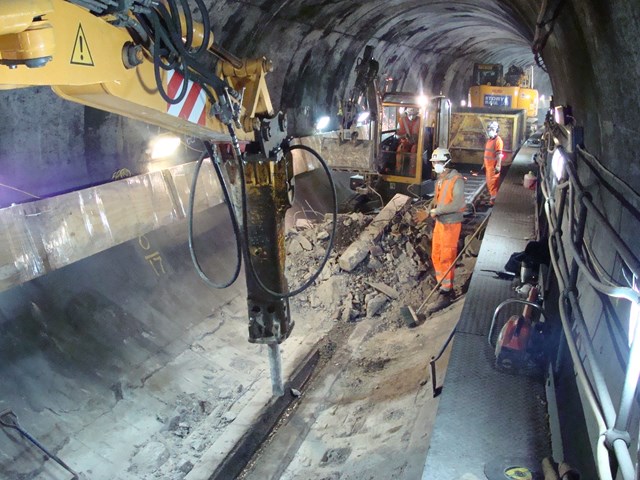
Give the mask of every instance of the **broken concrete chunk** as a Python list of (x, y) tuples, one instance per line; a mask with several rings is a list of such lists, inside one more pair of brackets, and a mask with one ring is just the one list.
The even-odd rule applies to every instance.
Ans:
[(375, 257), (370, 257), (367, 263), (367, 265), (370, 269), (374, 270), (378, 270), (384, 266), (382, 262), (381, 262)]
[(298, 237), (291, 239), (288, 243), (288, 253), (291, 254), (298, 254), (302, 252), (304, 250), (301, 244), (298, 239)]
[(132, 467), (140, 471), (152, 471), (157, 469), (165, 463), (170, 458), (170, 452), (164, 444), (156, 441), (151, 441), (138, 450), (138, 451), (131, 460)]
[(312, 307), (318, 307), (320, 306), (329, 307), (340, 304), (341, 296), (345, 288), (345, 280), (339, 276), (333, 276), (320, 284), (316, 290), (314, 295), (312, 294), (310, 301)]
[(186, 461), (180, 465), (179, 470), (181, 472), (185, 474), (189, 473), (193, 468), (194, 466), (192, 462), (188, 460)]
[(330, 234), (326, 231), (322, 230), (317, 233), (317, 240), (325, 240), (330, 238)]
[(399, 293), (393, 288), (381, 282), (373, 282), (367, 281), (366, 283), (370, 286), (392, 299), (399, 299)]
[(345, 251), (341, 256), (339, 260), (339, 264), (342, 269), (350, 272), (367, 257), (369, 253), (369, 249), (373, 246), (375, 241), (380, 237), (384, 229), (395, 215), (405, 204), (411, 200), (408, 196), (397, 194), (391, 200), (360, 235)]
[(301, 230), (305, 229), (309, 229), (313, 227), (313, 225), (311, 221), (307, 219), (303, 218), (299, 218), (298, 220), (297, 218), (295, 225), (297, 229)]
[(367, 299), (366, 308), (367, 317), (371, 318), (379, 313), (388, 301), (388, 297), (384, 294), (378, 294), (371, 297)]
[(313, 249), (313, 245), (311, 243), (304, 235), (301, 235), (297, 237), (297, 238), (302, 248), (306, 251), (310, 251)]

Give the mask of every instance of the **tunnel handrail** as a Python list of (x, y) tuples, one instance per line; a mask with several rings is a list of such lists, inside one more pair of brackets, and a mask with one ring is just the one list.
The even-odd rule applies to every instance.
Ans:
[[(548, 240), (552, 263), (562, 295), (559, 301), (559, 309), (563, 331), (577, 375), (598, 426), (599, 436), (597, 443), (596, 460), (600, 478), (613, 478), (609, 462), (610, 451), (615, 455), (623, 480), (633, 480), (637, 474), (628, 448), (630, 443), (629, 424), (640, 371), (640, 326), (636, 326), (632, 343), (619, 405), (616, 411), (604, 376), (600, 369), (578, 298), (577, 281), (579, 272), (583, 275), (589, 285), (595, 290), (610, 297), (623, 298), (640, 305), (640, 294), (633, 288), (618, 285), (612, 286), (599, 281), (597, 275), (582, 258), (581, 247), (586, 245), (584, 239), (587, 217), (592, 218), (611, 241), (612, 247), (636, 278), (640, 272), (640, 263), (631, 250), (592, 201), (580, 182), (575, 164), (575, 154), (565, 146), (568, 141), (572, 141), (572, 134), (562, 139), (553, 138), (554, 146), (542, 154), (543, 159), (539, 163), (541, 174), (540, 186), (544, 199), (544, 209), (550, 228), (550, 234)], [(558, 182), (566, 175), (569, 179), (562, 184), (552, 185), (553, 169), (547, 168), (549, 154), (556, 155), (556, 150), (563, 158), (561, 175), (556, 175)], [(570, 318), (579, 329), (585, 357), (583, 362), (574, 337)], [(563, 214), (568, 209), (569, 238), (563, 240)], [(595, 158), (580, 146), (574, 150), (584, 158), (590, 155), (591, 164)], [(565, 242), (571, 255), (571, 266), (568, 265)], [(561, 194), (560, 201), (556, 204), (555, 193), (559, 189)], [(585, 368), (585, 362), (589, 367), (593, 382), (589, 377)], [(575, 218), (576, 205), (580, 207), (577, 222)], [(554, 126), (550, 120), (547, 127), (553, 131)], [(567, 194), (570, 198), (568, 207), (566, 200)]]

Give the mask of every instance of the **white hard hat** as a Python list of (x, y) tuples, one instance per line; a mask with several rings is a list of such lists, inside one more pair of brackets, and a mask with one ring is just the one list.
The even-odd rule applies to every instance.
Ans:
[(497, 121), (493, 121), (491, 122), (490, 122), (487, 128), (487, 130), (495, 130), (497, 133), (499, 130), (499, 125)]
[(444, 148), (436, 148), (433, 152), (430, 161), (433, 162), (447, 162), (451, 160), (451, 155), (448, 149)]

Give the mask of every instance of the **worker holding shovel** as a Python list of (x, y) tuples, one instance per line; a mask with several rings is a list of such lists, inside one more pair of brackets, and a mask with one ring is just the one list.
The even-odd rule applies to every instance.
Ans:
[(464, 189), (464, 179), (457, 171), (446, 167), (451, 160), (450, 152), (444, 148), (436, 148), (430, 160), (434, 170), (438, 175), (431, 211), (421, 210), (416, 213), (414, 219), (416, 223), (424, 222), (428, 216), (435, 218), (435, 226), (433, 232), (431, 258), (435, 270), (436, 280), (440, 285), (440, 289), (434, 303), (427, 309), (427, 313), (431, 314), (450, 305), (455, 295), (453, 290), (454, 274), (455, 269), (453, 264), (456, 260), (458, 243), (464, 212), (466, 208)]

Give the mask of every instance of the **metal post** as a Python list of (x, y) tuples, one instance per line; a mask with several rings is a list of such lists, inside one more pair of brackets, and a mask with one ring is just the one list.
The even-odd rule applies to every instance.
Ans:
[(436, 384), (437, 386), (436, 367), (436, 361), (435, 357), (432, 356), (430, 362), (432, 381), (432, 391), (434, 399), (437, 395), (437, 389)]
[(279, 344), (274, 342), (275, 343), (268, 343), (269, 351), (269, 358), (272, 388), (272, 392), (274, 396), (280, 397), (284, 395), (284, 385), (282, 375), (282, 369), (281, 356)]
[(621, 431), (629, 431), (630, 413), (633, 405), (640, 372), (640, 323), (636, 325), (629, 356), (623, 389), (615, 425), (615, 429)]

